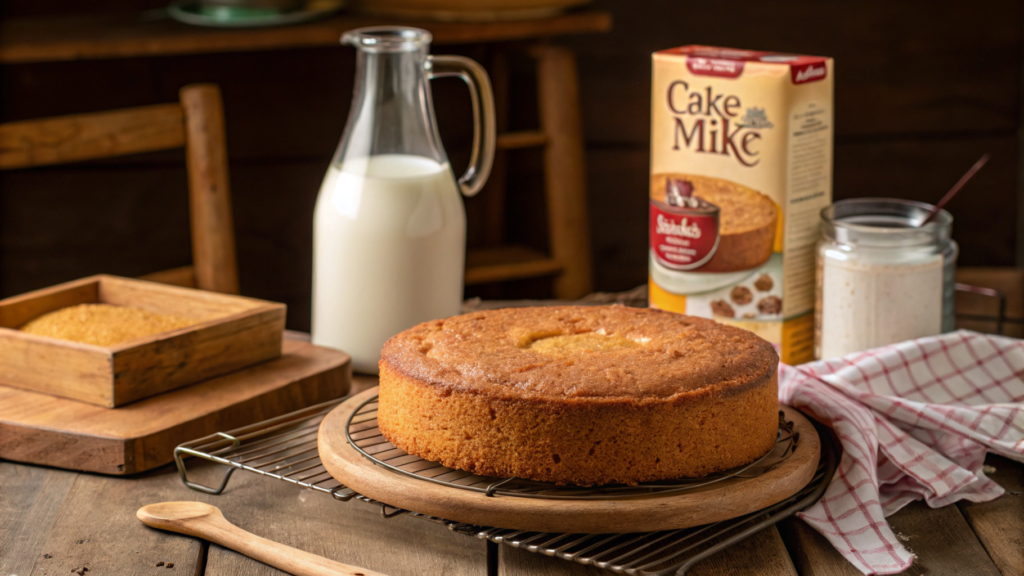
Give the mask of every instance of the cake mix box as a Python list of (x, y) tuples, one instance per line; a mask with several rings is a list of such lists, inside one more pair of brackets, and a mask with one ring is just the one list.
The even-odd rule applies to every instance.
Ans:
[(649, 301), (652, 307), (710, 318), (752, 331), (776, 345), (784, 362), (795, 364), (813, 359), (814, 264), (820, 210), (831, 203), (833, 120), (833, 61), (829, 58), (699, 46), (687, 46), (653, 53), (650, 203)]

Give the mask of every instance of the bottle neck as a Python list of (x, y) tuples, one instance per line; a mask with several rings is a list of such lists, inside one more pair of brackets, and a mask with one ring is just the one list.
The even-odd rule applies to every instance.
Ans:
[(393, 52), (371, 52), (357, 48), (356, 77), (351, 110), (343, 139), (335, 158), (335, 163), (343, 163), (347, 160), (385, 154), (401, 154), (425, 157), (441, 163), (446, 162), (445, 153), (438, 137), (431, 96), (425, 67), (427, 47), (412, 50)]

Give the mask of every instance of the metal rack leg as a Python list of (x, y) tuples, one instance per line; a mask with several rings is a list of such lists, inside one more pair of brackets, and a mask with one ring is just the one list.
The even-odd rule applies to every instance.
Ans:
[(488, 539), (486, 542), (487, 570), (488, 576), (498, 576), (499, 570), (498, 571), (499, 555), (499, 545), (496, 543)]

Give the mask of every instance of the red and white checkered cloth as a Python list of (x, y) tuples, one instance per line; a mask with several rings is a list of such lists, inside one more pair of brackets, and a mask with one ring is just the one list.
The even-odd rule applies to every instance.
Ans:
[(831, 426), (844, 446), (839, 468), (821, 500), (798, 515), (826, 537), (844, 557), (865, 574), (893, 574), (907, 569), (915, 558), (894, 535), (885, 518), (910, 502), (923, 498), (933, 508), (965, 499), (973, 502), (989, 501), (1005, 492), (981, 470), (988, 451), (1022, 462), (1024, 458), (1024, 341), (960, 330), (805, 365), (780, 367), (780, 399)]

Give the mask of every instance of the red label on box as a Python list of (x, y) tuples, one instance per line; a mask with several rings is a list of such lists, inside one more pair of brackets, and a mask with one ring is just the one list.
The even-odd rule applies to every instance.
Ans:
[(698, 210), (669, 206), (660, 202), (652, 201), (650, 205), (650, 245), (658, 262), (664, 266), (677, 270), (691, 270), (701, 266), (711, 259), (717, 249), (719, 242), (719, 209), (712, 206), (713, 210)]
[(827, 77), (827, 66), (824, 60), (801, 64), (793, 63), (790, 67), (792, 82), (798, 84), (823, 80)]

